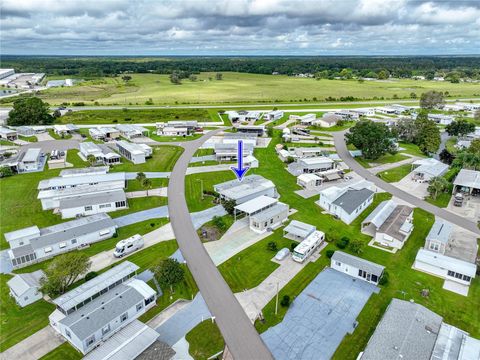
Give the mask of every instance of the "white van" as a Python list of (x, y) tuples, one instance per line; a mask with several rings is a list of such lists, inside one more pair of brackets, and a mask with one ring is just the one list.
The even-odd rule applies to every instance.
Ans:
[(138, 234), (136, 234), (131, 237), (120, 241), (116, 245), (114, 253), (113, 252), (114, 257), (120, 258), (133, 252), (143, 247), (144, 243), (142, 236)]

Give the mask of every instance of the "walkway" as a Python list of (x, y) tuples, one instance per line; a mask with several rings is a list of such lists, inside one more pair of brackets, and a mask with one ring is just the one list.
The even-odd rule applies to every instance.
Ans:
[(165, 197), (167, 197), (167, 187), (163, 187), (161, 188), (156, 188), (148, 190), (135, 191), (131, 192), (127, 192), (126, 195), (127, 198), (136, 198), (152, 196)]
[(480, 230), (475, 222), (462, 217), (444, 209), (439, 208), (404, 191), (382, 180), (361, 166), (350, 154), (347, 148), (344, 138), (345, 131), (333, 133), (338, 156), (352, 169), (352, 170), (366, 179), (374, 183), (376, 186), (409, 203), (424, 210), (442, 218), (456, 225), (464, 228), (480, 235)]
[(164, 218), (168, 217), (168, 207), (166, 206), (162, 206), (146, 210), (140, 211), (130, 214), (115, 218), (113, 220), (118, 227), (122, 227), (130, 225), (136, 223), (157, 218)]
[(397, 162), (384, 164), (367, 169), (372, 173), (375, 174), (398, 167), (403, 165), (410, 164), (419, 159), (421, 158), (407, 154), (403, 154), (410, 157), (409, 158)]
[(185, 177), (190, 160), (198, 148), (209, 138), (221, 130), (211, 132), (199, 139), (184, 144), (185, 150), (177, 162), (171, 175), (169, 183), (169, 211), (173, 227), (178, 244), (205, 301), (210, 311), (216, 318), (217, 324), (228, 347), (234, 358), (238, 360), (248, 359), (273, 359), (270, 353), (254, 327), (206, 251), (190, 219), (185, 197)]

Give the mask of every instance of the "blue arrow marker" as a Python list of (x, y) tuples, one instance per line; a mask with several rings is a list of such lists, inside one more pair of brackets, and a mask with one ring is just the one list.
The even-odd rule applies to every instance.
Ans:
[(231, 169), (235, 174), (236, 175), (238, 180), (242, 181), (244, 176), (249, 169), (249, 167), (243, 167), (243, 142), (242, 140), (238, 140), (237, 149), (237, 158), (238, 164), (237, 162), (237, 167), (232, 166)]

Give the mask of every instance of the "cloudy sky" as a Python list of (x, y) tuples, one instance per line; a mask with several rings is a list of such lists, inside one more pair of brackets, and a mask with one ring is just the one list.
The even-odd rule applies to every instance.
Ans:
[(312, 55), (435, 54), (480, 54), (480, 1), (336, 0), (299, 1), (293, 0), (207, 0), (203, 1), (155, 0), (0, 0), (0, 49), (2, 54), (61, 54), (84, 55)]

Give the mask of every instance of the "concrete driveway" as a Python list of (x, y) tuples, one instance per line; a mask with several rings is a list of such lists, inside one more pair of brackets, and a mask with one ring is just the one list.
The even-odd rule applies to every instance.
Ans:
[(324, 360), (330, 359), (346, 334), (354, 332), (357, 317), (372, 293), (378, 293), (380, 289), (369, 283), (353, 278), (346, 274), (327, 268), (320, 273), (291, 304), (286, 315), (281, 323), (269, 329), (261, 335), (270, 350), (276, 359), (289, 360), (309, 359)]
[(210, 256), (214, 264), (217, 266), (224, 262), (239, 252), (245, 249), (259, 241), (271, 235), (271, 233), (267, 232), (263, 234), (259, 234), (252, 231), (249, 227), (246, 219), (242, 219), (236, 221), (219, 240), (205, 243), (204, 245), (207, 252)]
[(142, 211), (140, 211), (113, 219), (115, 223), (118, 227), (123, 227), (129, 225), (147, 220), (158, 218), (163, 218), (168, 217), (168, 208), (165, 204), (165, 206), (158, 207)]
[(448, 210), (461, 216), (472, 220), (473, 221), (480, 221), (480, 197), (466, 197), (461, 207), (453, 206), (454, 200), (453, 195), (447, 207)]
[(427, 189), (429, 185), (428, 182), (420, 182), (414, 181), (411, 177), (411, 173), (410, 173), (398, 182), (391, 184), (398, 188), (420, 199), (424, 199), (428, 194)]
[(22, 152), (29, 148), (41, 148), (43, 153), (49, 153), (53, 150), (60, 150), (79, 149), (79, 140), (67, 139), (69, 140), (57, 140), (41, 141), (33, 143), (29, 143), (21, 147)]

